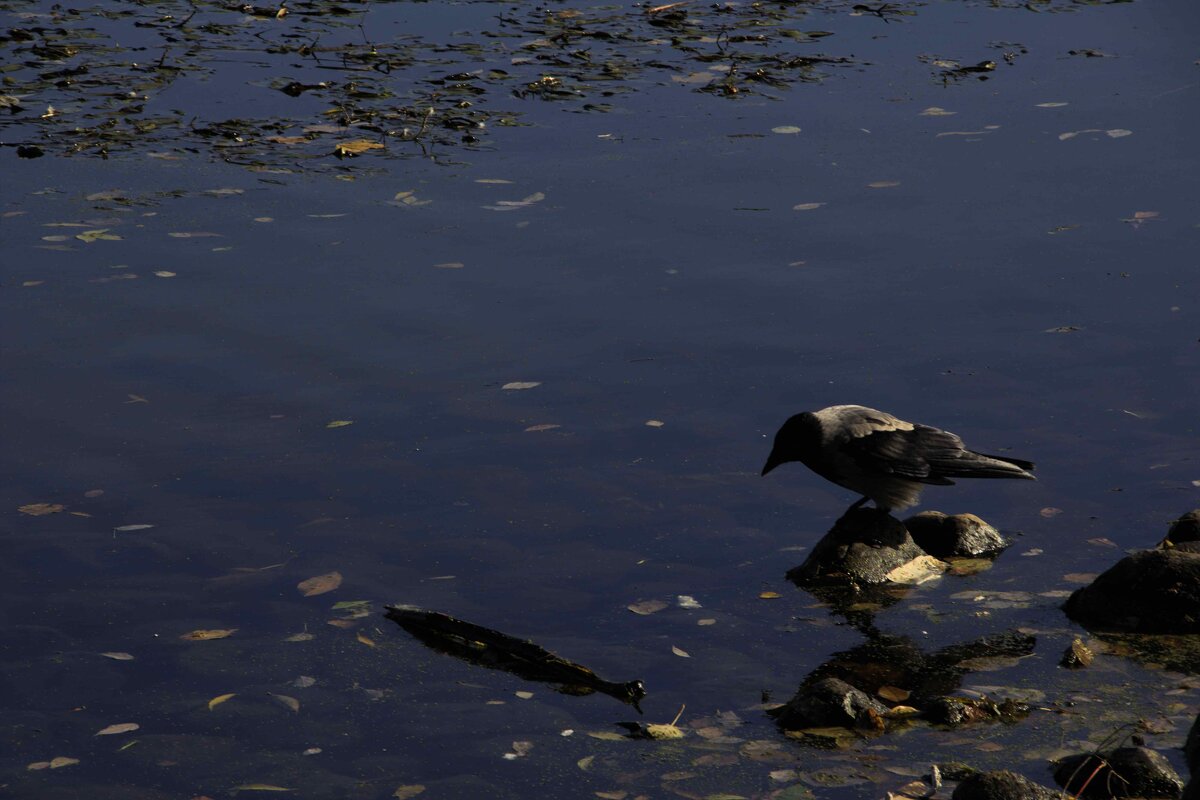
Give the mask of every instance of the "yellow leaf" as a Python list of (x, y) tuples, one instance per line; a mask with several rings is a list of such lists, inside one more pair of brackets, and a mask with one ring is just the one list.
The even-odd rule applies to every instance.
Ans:
[(650, 724), (645, 727), (647, 732), (653, 739), (678, 739), (684, 737), (684, 732), (675, 725), (663, 723), (664, 724)]
[(305, 596), (313, 596), (333, 591), (341, 585), (343, 578), (339, 572), (336, 571), (312, 577), (297, 584), (297, 589)]
[(373, 648), (377, 646), (375, 642), (359, 630), (356, 637), (357, 641), (363, 644)]
[(238, 629), (198, 629), (179, 636), (181, 639), (191, 641), (200, 641), (227, 638)]
[(71, 757), (59, 756), (54, 758), (49, 762), (49, 766), (51, 769), (55, 769), (80, 763), (79, 759), (73, 758)]
[(211, 711), (221, 704), (231, 699), (237, 695), (234, 693), (226, 693), (212, 698), (208, 703), (208, 709)]
[(109, 229), (97, 229), (85, 231), (75, 235), (75, 238), (86, 243), (91, 243), (100, 240), (122, 240), (121, 236), (109, 233)]
[(344, 427), (348, 426), (353, 424), (353, 420), (335, 420), (328, 423), (326, 427), (330, 429)]
[(301, 706), (299, 701), (295, 698), (290, 696), (280, 694), (268, 693), (271, 698), (284, 707), (295, 713), (299, 712)]
[(19, 507), (18, 511), (25, 514), (33, 516), (41, 516), (61, 512), (66, 507), (60, 504), (36, 503), (24, 505)]
[(334, 149), (334, 154), (340, 158), (349, 156), (353, 157), (372, 150), (380, 149), (384, 149), (384, 145), (378, 142), (362, 139), (337, 143)]
[(402, 800), (407, 800), (424, 792), (426, 787), (418, 784), (419, 785), (404, 785), (399, 787), (393, 792), (392, 797)]
[(232, 791), (235, 793), (241, 791), (255, 791), (278, 792), (290, 792), (294, 789), (261, 783), (251, 783), (249, 784), (244, 784), (234, 787)]
[(107, 735), (112, 735), (131, 732), (140, 728), (140, 725), (136, 723), (118, 723), (106, 727), (95, 733), (96, 736)]
[(783, 596), (781, 594), (773, 591), (765, 591), (760, 593), (759, 598), (762, 599), (777, 599)]

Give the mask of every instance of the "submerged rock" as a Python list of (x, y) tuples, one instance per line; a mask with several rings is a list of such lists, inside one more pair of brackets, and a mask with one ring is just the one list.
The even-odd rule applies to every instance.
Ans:
[(1160, 753), (1144, 747), (1122, 747), (1111, 751), (1094, 754), (1082, 754), (1061, 759), (1054, 766), (1054, 779), (1074, 796), (1104, 800), (1111, 798), (1180, 798), (1184, 782)]
[(987, 698), (942, 697), (935, 700), (924, 709), (921, 716), (931, 723), (950, 726), (958, 726), (981, 722), (995, 722), (1014, 723), (1026, 717), (1030, 711), (1030, 706), (1010, 698), (998, 703)]
[(899, 520), (884, 511), (868, 508), (858, 508), (847, 512), (815, 546), (803, 564), (789, 571), (787, 577), (802, 586), (808, 583), (825, 579), (835, 579), (859, 585), (877, 585), (886, 582), (890, 573), (916, 559), (927, 555), (914, 541), (909, 532)]
[(1123, 559), (1087, 586), (1075, 591), (1063, 606), (1069, 617), (1088, 628), (1105, 631), (1126, 631), (1144, 633), (1200, 633), (1200, 553), (1185, 552), (1175, 548), (1168, 550), (1149, 550), (1136, 553)]
[(1061, 796), (1059, 792), (1031, 781), (1023, 776), (1007, 770), (999, 770), (990, 772), (975, 774), (962, 781), (952, 794), (952, 800), (1060, 800)]
[(1184, 747), (1185, 761), (1190, 772), (1193, 777), (1192, 783), (1196, 783), (1195, 777), (1200, 770), (1200, 716), (1197, 716), (1188, 733)]
[(776, 718), (777, 724), (785, 730), (798, 730), (817, 727), (834, 726), (854, 727), (861, 719), (870, 727), (873, 715), (883, 716), (889, 709), (860, 690), (837, 678), (827, 678), (800, 688), (796, 695), (783, 706), (771, 712)]
[(930, 554), (939, 558), (958, 557), (976, 557), (997, 554), (1008, 546), (1008, 542), (997, 529), (973, 514), (947, 515), (938, 511), (925, 511), (908, 518), (904, 523), (917, 545)]

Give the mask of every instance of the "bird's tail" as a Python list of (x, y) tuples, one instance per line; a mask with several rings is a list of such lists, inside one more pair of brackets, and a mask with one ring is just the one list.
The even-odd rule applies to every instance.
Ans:
[(969, 457), (961, 459), (955, 464), (952, 470), (941, 469), (943, 474), (953, 477), (1022, 479), (1037, 480), (1032, 473), (1035, 468), (1035, 463), (1006, 456), (991, 455), (967, 451)]

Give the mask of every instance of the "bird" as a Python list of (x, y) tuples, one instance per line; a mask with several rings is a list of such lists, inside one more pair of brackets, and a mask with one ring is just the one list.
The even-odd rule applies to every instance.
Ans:
[(997, 478), (1035, 480), (1033, 463), (1016, 458), (979, 453), (965, 448), (958, 435), (933, 427), (903, 420), (888, 413), (860, 405), (837, 405), (791, 416), (776, 433), (772, 449), (761, 473), (763, 477), (783, 463), (799, 461), (827, 480), (863, 495), (849, 510), (854, 510), (870, 500), (884, 512), (901, 511), (917, 504), (925, 485), (954, 485), (952, 478)]

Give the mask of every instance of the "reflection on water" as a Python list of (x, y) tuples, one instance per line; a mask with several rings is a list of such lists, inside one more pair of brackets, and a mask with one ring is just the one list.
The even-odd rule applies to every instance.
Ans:
[[(1158, 9), (1127, 3), (1045, 14), (948, 4), (896, 19), (815, 8), (794, 31), (829, 31), (818, 49), (856, 59), (818, 84), (759, 85), (735, 99), (695, 91), (693, 83), (639, 78), (636, 91), (605, 97), (609, 113), (569, 113), (564, 103), (505, 97), (527, 126), (488, 131), (490, 146), (438, 150), (439, 160), (364, 155), (341, 163), (313, 149), (288, 172), (224, 163), (184, 140), (97, 158), (6, 154), (0, 386), (5, 557), (0, 566), (4, 778), (14, 797), (193, 797), (261, 783), (308, 797), (384, 797), (418, 783), (429, 797), (671, 793), (760, 795), (815, 783), (817, 797), (875, 797), (905, 780), (888, 771), (941, 759), (1015, 768), (1045, 783), (1042, 763), (1060, 747), (1153, 716), (1152, 747), (1176, 745), (1195, 710), (1193, 679), (1101, 653), (1085, 680), (1054, 665), (1077, 632), (1057, 608), (1067, 592), (1130, 548), (1150, 546), (1195, 499), (1196, 309), (1195, 66), (1176, 38), (1195, 11), (1179, 2)], [(845, 508), (844, 491), (803, 477), (764, 481), (756, 474), (778, 420), (797, 410), (850, 401), (930, 420), (1038, 461), (1040, 482), (965, 483), (935, 502), (981, 515), (1017, 540), (989, 571), (914, 588), (873, 622), (928, 652), (1016, 627), (1037, 636), (1035, 656), (968, 679), (965, 690), (1038, 686), (1050, 706), (1017, 725), (946, 734), (926, 729), (825, 754), (783, 738), (763, 709), (788, 698), (815, 667), (863, 638), (783, 578)], [(609, 741), (631, 712), (604, 696), (574, 697), (434, 653), (381, 619), (383, 603), (415, 604), (525, 635), (606, 675), (643, 678), (647, 722), (668, 722), (686, 704), (678, 742)], [(221, 103), (251, 103), (249, 81), (322, 80), (240, 61), (196, 107), (213, 121)], [(263, 90), (264, 115), (322, 111), (322, 100)], [(372, 7), (373, 39), (399, 35), (393, 23), (432, 5)], [(937, 60), (972, 64), (996, 59), (990, 78), (943, 82)], [(489, 48), (470, 69), (553, 72)], [(345, 579), (334, 592), (304, 597), (296, 584), (337, 570)], [(428, 32), (428, 42), (475, 30), (471, 18)], [(5, 28), (56, 24), (8, 8)], [(225, 639), (183, 641), (193, 630), (233, 630)], [(669, 605), (645, 616), (625, 607), (652, 598)], [(37, 516), (17, 510), (38, 502), (63, 508)], [(133, 732), (95, 736), (118, 723), (138, 723)], [(80, 763), (27, 770), (61, 755)]]

